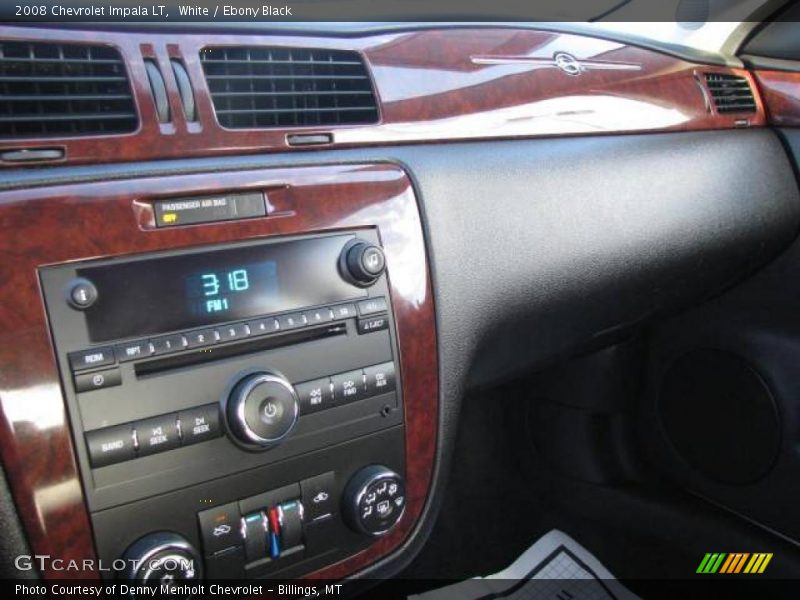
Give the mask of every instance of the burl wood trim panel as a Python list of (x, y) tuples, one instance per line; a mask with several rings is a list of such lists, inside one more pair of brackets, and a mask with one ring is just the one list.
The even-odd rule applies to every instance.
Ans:
[(755, 72), (755, 76), (758, 83), (766, 110), (767, 117), (772, 125), (784, 127), (800, 127), (800, 73), (794, 72), (772, 71), (760, 70)]
[[(0, 39), (110, 44), (120, 49), (129, 73), (140, 118), (140, 128), (132, 134), (83, 137), (0, 141), (0, 149), (60, 147), (67, 153), (59, 164), (99, 163), (313, 149), (290, 146), (286, 137), (293, 133), (331, 133), (333, 142), (320, 148), (475, 139), (508, 138), (657, 131), (688, 131), (764, 125), (764, 115), (759, 98), (757, 113), (721, 115), (712, 107), (703, 75), (707, 72), (737, 74), (751, 80), (750, 74), (743, 70), (695, 64), (655, 51), (586, 36), (513, 28), (457, 28), (342, 38), (328, 37), (127, 33), (0, 27)], [(227, 45), (329, 48), (359, 51), (364, 57), (379, 96), (380, 119), (376, 124), (329, 128), (224, 129), (217, 122), (199, 58), (202, 47)], [(143, 60), (144, 56), (157, 60), (165, 80), (173, 119), (171, 125), (158, 124)], [(186, 123), (169, 58), (183, 60), (194, 88), (198, 122)], [(578, 72), (568, 72), (570, 59)], [(0, 161), (0, 167), (20, 166)], [(567, 70), (558, 67), (556, 57)]]

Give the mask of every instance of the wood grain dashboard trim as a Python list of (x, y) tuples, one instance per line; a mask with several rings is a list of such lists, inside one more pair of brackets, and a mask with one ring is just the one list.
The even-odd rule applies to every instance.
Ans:
[[(272, 236), (368, 227), (378, 229), (386, 254), (397, 333), (405, 409), (407, 509), (397, 528), (357, 555), (315, 574), (320, 577), (341, 579), (394, 551), (410, 534), (426, 503), (433, 470), (437, 435), (438, 369), (433, 297), (418, 205), (410, 180), (400, 167), (386, 164), (271, 169), (91, 183), (0, 193), (0, 223), (4, 232), (2, 240), (0, 323), (0, 453), (17, 507), (34, 553), (78, 561), (95, 557), (89, 514), (86, 507), (36, 269), (44, 265)], [(142, 209), (152, 197), (207, 194), (229, 189), (266, 191), (273, 209), (267, 217), (225, 223), (157, 229), (147, 228), (148, 211)], [(45, 578), (86, 577), (86, 573), (44, 569)]]
[(800, 73), (779, 71), (760, 70), (755, 72), (755, 77), (760, 89), (769, 122), (774, 125), (784, 127), (800, 127)]
[[(709, 100), (703, 73), (727, 73), (753, 79), (746, 70), (700, 65), (651, 50), (586, 36), (528, 29), (450, 28), (343, 38), (328, 37), (128, 33), (40, 29), (0, 26), (0, 39), (32, 40), (110, 44), (119, 48), (127, 64), (140, 117), (140, 128), (132, 134), (76, 138), (55, 138), (0, 141), (0, 149), (63, 147), (67, 155), (58, 164), (101, 163), (339, 147), (481, 139), (715, 129), (763, 125), (765, 121), (760, 99), (756, 97), (757, 111), (750, 115), (718, 114)], [(210, 43), (215, 46), (240, 45), (347, 49), (363, 53), (379, 96), (380, 120), (377, 124), (327, 128), (255, 129), (224, 129), (217, 122), (199, 58), (200, 50)], [(156, 60), (162, 70), (174, 119), (170, 125), (158, 124), (144, 64), (144, 57)], [(194, 87), (198, 120), (187, 124), (169, 59), (183, 60)], [(290, 145), (289, 133), (331, 133), (332, 143), (308, 147)], [(570, 73), (570, 63), (581, 63), (584, 67)], [(0, 161), (0, 167), (20, 166)]]

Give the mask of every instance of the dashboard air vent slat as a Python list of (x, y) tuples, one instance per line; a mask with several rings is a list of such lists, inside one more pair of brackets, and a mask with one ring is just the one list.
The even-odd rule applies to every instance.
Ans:
[(705, 76), (707, 85), (712, 97), (718, 113), (722, 114), (733, 113), (752, 113), (756, 111), (756, 106), (754, 96), (749, 84), (745, 78), (734, 75), (719, 73), (706, 73)]
[(224, 127), (233, 129), (250, 128), (327, 126), (376, 123), (378, 119), (378, 109), (374, 90), (364, 62), (358, 52), (324, 49), (257, 47), (214, 47), (203, 49), (200, 57), (219, 123)]
[(104, 46), (34, 42), (0, 41), (0, 138), (77, 136), (127, 133), (136, 130), (138, 120), (130, 85), (123, 61), (117, 50)]

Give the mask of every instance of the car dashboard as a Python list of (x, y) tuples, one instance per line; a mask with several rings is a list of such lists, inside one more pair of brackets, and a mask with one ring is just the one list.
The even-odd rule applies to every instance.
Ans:
[[(0, 198), (2, 302), (0, 306), (0, 450), (13, 506), (32, 554), (100, 565), (141, 557), (183, 557), (201, 566), (186, 579), (339, 579), (394, 575), (419, 552), (439, 511), (463, 394), (607, 342), (648, 321), (719, 293), (776, 256), (796, 235), (800, 212), (793, 168), (772, 126), (798, 125), (798, 94), (787, 95), (784, 82), (797, 74), (701, 60), (591, 35), (499, 25), (379, 29), (355, 34), (164, 31), (3, 26), (0, 30)], [(70, 573), (47, 563), (38, 569), (44, 578), (117, 576), (101, 569)], [(743, 497), (695, 482), (696, 489), (730, 506), (742, 505)], [(124, 575), (144, 582), (160, 573), (133, 569)], [(769, 524), (774, 516), (756, 506), (748, 514)], [(798, 519), (780, 527), (800, 533)]]

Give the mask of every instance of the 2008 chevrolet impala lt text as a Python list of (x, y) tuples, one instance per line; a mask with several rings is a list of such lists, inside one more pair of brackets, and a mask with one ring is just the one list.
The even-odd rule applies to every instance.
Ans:
[(599, 599), (796, 598), (800, 573), (800, 369), (800, 187), (800, 5), (784, 0), (598, 0), (554, 3), (541, 0), (406, 2), (368, 0), (139, 4), (123, 1), (43, 2), (0, 10), (0, 252), (0, 583), (16, 596), (227, 598)]

